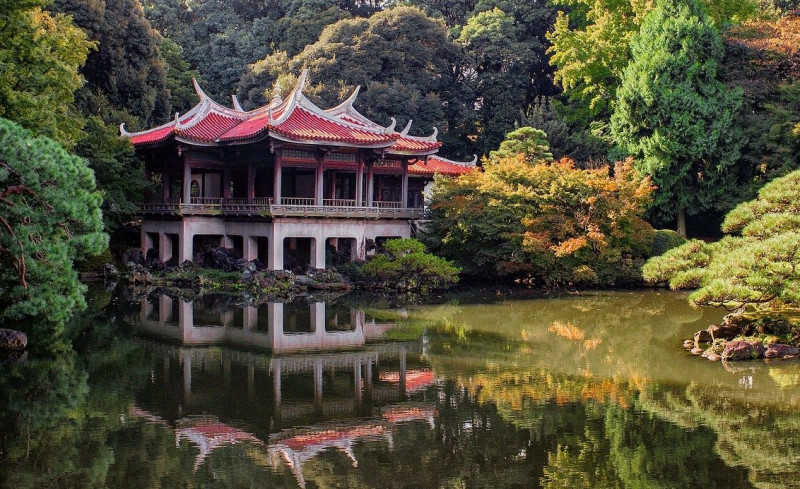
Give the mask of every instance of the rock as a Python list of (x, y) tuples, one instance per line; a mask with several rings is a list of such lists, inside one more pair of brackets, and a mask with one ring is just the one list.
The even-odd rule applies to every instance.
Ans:
[(695, 347), (698, 348), (701, 343), (708, 342), (712, 341), (712, 338), (710, 334), (707, 330), (697, 331), (694, 335), (694, 339)]
[(24, 332), (8, 329), (0, 329), (0, 349), (9, 350), (23, 350), (26, 348), (28, 341), (27, 336)]
[(123, 263), (132, 263), (136, 265), (144, 264), (145, 260), (145, 257), (141, 250), (137, 248), (132, 248), (125, 251), (122, 259)]
[(705, 350), (701, 348), (696, 347), (692, 349), (691, 352), (694, 355), (701, 355)]
[(691, 350), (690, 349), (694, 348), (695, 344), (696, 343), (692, 340), (685, 340), (683, 344), (683, 348)]
[(718, 338), (729, 339), (736, 337), (739, 333), (741, 328), (736, 324), (727, 324), (723, 323), (722, 325), (713, 325), (706, 329), (712, 339), (711, 341)]
[(752, 341), (743, 340), (739, 341), (731, 341), (726, 344), (722, 354), (722, 359), (726, 361), (749, 360), (761, 358), (764, 356), (766, 349), (760, 342)]
[(710, 353), (706, 358), (711, 361), (718, 361), (722, 359), (721, 355), (714, 353)]
[(780, 358), (784, 358), (796, 356), (800, 351), (798, 348), (790, 345), (774, 343), (767, 346), (765, 351), (764, 356), (769, 359)]
[(27, 360), (28, 352), (20, 350), (6, 350), (4, 351), (0, 350), (0, 367), (4, 367), (18, 365), (23, 363)]
[(116, 278), (119, 274), (117, 269), (113, 264), (109, 263), (107, 263), (104, 267), (104, 276), (106, 280), (112, 279)]

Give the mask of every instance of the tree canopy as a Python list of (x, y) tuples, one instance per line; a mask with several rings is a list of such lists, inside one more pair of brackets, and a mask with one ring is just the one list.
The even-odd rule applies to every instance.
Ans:
[(48, 346), (59, 342), (65, 321), (77, 310), (85, 307), (83, 295), (85, 288), (79, 281), (72, 262), (82, 257), (99, 253), (107, 244), (107, 236), (102, 232), (101, 197), (95, 186), (93, 173), (81, 158), (67, 153), (54, 141), (42, 136), (36, 137), (8, 120), (0, 119), (0, 320), (5, 324), (27, 318), (36, 318), (19, 324), (35, 325), (33, 331), (27, 331), (35, 343)]
[(650, 254), (653, 235), (652, 228), (641, 218), (652, 189), (648, 179), (640, 177), (630, 161), (617, 163), (611, 176), (607, 167), (590, 170), (577, 169), (571, 160), (529, 163), (522, 154), (487, 162), (483, 172), (473, 172), (455, 179), (438, 179), (431, 203), (431, 222), (428, 229), (431, 249), (464, 269), (464, 273), (474, 277), (499, 277), (523, 279), (550, 285), (580, 284), (589, 285), (633, 283), (640, 279), (638, 267)]
[(735, 120), (742, 103), (740, 90), (730, 90), (720, 81), (718, 71), (724, 52), (719, 34), (706, 20), (702, 4), (697, 1), (657, 0), (655, 9), (646, 16), (639, 31), (631, 41), (632, 60), (624, 71), (611, 121), (612, 135), (621, 148), (636, 159), (638, 169), (651, 176), (657, 188), (650, 213), (657, 223), (664, 223), (677, 218), (679, 233), (685, 236), (685, 213), (694, 214), (714, 208), (724, 208), (727, 196), (734, 188), (736, 177), (733, 168), (740, 154), (741, 140)]
[(651, 282), (667, 280), (673, 289), (698, 288), (690, 296), (690, 301), (697, 306), (723, 306), (731, 308), (748, 307), (766, 311), (790, 309), (797, 311), (800, 306), (800, 277), (796, 265), (800, 259), (800, 171), (796, 171), (767, 183), (759, 192), (757, 199), (740, 204), (725, 216), (722, 228), (729, 235), (717, 242), (711, 243), (693, 240), (658, 257), (651, 259), (643, 268), (644, 277)]
[(85, 62), (91, 44), (84, 32), (76, 28), (69, 17), (59, 14), (54, 15), (41, 9), (48, 3), (44, 0), (28, 0), (17, 2), (0, 2), (0, 116), (13, 120), (37, 133), (49, 136), (68, 147), (73, 146), (82, 136), (82, 118), (73, 110), (74, 92), (83, 85), (84, 81), (78, 70)]

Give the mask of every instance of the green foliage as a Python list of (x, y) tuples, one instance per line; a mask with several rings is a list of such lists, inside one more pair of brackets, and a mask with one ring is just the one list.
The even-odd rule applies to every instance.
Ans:
[(617, 164), (611, 177), (608, 168), (580, 171), (571, 160), (531, 165), (520, 156), (486, 164), (483, 172), (475, 172), (456, 179), (438, 179), (431, 205), (432, 213), (428, 239), (434, 251), (452, 260), (468, 274), (477, 277), (498, 277), (508, 279), (528, 279), (548, 285), (576, 284), (603, 285), (634, 283), (640, 279), (638, 264), (650, 253), (653, 230), (642, 218), (651, 190), (649, 182), (632, 169), (630, 162)]
[[(160, 39), (145, 17), (139, 0), (119, 0), (112, 2), (96, 0), (55, 0), (53, 6), (55, 10), (72, 16), (78, 26), (86, 32), (90, 40), (96, 42), (96, 49), (91, 51), (81, 72), (88, 83), (76, 94), (76, 105), (83, 115), (107, 115), (110, 107), (119, 111), (124, 111), (135, 117), (145, 127), (169, 117), (169, 94), (166, 84), (166, 65), (159, 51)], [(106, 123), (117, 126), (120, 119), (116, 117), (112, 119), (103, 117)]]
[(686, 239), (682, 237), (676, 232), (672, 230), (661, 229), (654, 232), (651, 256), (658, 256), (663, 254), (669, 250), (685, 243)]
[[(396, 117), (399, 128), (413, 118), (412, 134), (429, 135), (433, 126), (446, 127), (459, 122), (444, 112), (444, 107), (448, 106), (448, 111), (457, 109), (459, 102), (452, 93), (454, 82), (451, 66), (458, 56), (457, 46), (449, 39), (443, 23), (429, 18), (419, 9), (411, 7), (397, 7), (376, 14), (368, 19), (360, 18), (341, 20), (325, 28), (317, 41), (292, 58), (281, 50), (254, 64), (250, 75), (243, 79), (240, 87), (251, 106), (265, 101), (264, 90), (270, 91), (275, 81), (287, 73), (298, 73), (304, 67), (309, 69), (311, 86), (305, 91), (325, 106), (332, 106), (339, 103), (356, 85), (361, 85), (362, 91), (356, 107), (376, 122), (388, 124), (391, 117)], [(286, 89), (285, 79), (280, 79), (281, 85)]]
[(517, 0), (483, 1), (477, 3), (474, 11), (463, 26), (459, 25), (453, 29), (456, 40), (464, 48), (467, 64), (463, 67), (464, 89), (473, 98), (477, 119), (473, 134), (477, 141), (477, 152), (485, 154), (491, 149), (496, 148), (520, 118), (520, 114), (533, 104), (537, 97), (554, 95), (555, 91), (550, 77), (552, 69), (548, 65), (545, 53), (547, 42), (545, 35), (555, 16), (555, 9), (542, 3)]
[(553, 160), (553, 155), (550, 151), (547, 134), (542, 130), (531, 127), (521, 127), (507, 134), (505, 139), (500, 145), (499, 149), (494, 151), (490, 152), (490, 158), (495, 161), (504, 158), (513, 157), (517, 155), (522, 155), (523, 159), (530, 164), (549, 161)]
[(728, 236), (715, 243), (705, 243), (694, 240), (649, 261), (642, 270), (647, 281), (668, 280), (672, 288), (700, 287), (689, 297), (692, 303), (699, 306), (705, 305), (733, 307), (751, 306), (760, 311), (795, 311), (800, 304), (800, 277), (795, 266), (800, 258), (800, 221), (797, 216), (800, 199), (800, 170), (783, 177), (774, 180), (762, 188), (757, 199), (739, 205), (727, 215), (723, 224), (723, 231), (741, 234)]
[(102, 233), (101, 196), (96, 189), (93, 175), (84, 160), (67, 153), (55, 142), (45, 137), (34, 138), (29, 132), (6, 120), (0, 119), (0, 321), (35, 319), (32, 330), (27, 331), (34, 345), (58, 344), (64, 323), (76, 311), (85, 307), (83, 293), (85, 288), (78, 280), (73, 264), (76, 259), (100, 253), (107, 245), (107, 236)]
[(48, 2), (40, 1), (24, 2), (4, 2), (0, 8), (0, 116), (14, 121), (35, 132), (52, 138), (69, 148), (82, 137), (82, 120), (72, 109), (75, 90), (82, 86), (85, 80), (77, 71), (84, 63), (91, 45), (82, 31), (74, 26), (70, 18), (59, 14), (54, 15), (40, 9)]
[(639, 31), (631, 40), (632, 61), (624, 70), (622, 84), (617, 92), (616, 107), (611, 119), (611, 133), (623, 150), (637, 159), (637, 167), (652, 178), (657, 189), (651, 208), (651, 213), (656, 222), (663, 223), (682, 216), (718, 208), (721, 199), (734, 189), (736, 181), (732, 167), (740, 155), (741, 140), (735, 120), (741, 105), (741, 91), (728, 89), (718, 78), (718, 68), (723, 55), (723, 48), (718, 32), (705, 19), (702, 5), (696, 0), (687, 1), (658, 0), (655, 9), (646, 16)]
[(384, 284), (389, 287), (407, 290), (425, 290), (439, 288), (445, 288), (458, 281), (459, 268), (455, 267), (445, 259), (426, 253), (424, 244), (414, 239), (391, 239), (384, 244), (384, 252), (376, 255), (363, 266), (361, 272), (365, 277)]

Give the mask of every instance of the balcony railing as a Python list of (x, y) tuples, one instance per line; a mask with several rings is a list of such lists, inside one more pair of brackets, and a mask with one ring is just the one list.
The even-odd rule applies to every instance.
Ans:
[(141, 214), (152, 215), (235, 215), (239, 216), (308, 217), (365, 218), (419, 219), (423, 217), (423, 208), (402, 208), (401, 202), (387, 201), (375, 201), (372, 206), (357, 206), (355, 199), (324, 199), (322, 206), (314, 205), (314, 198), (282, 197), (280, 204), (274, 204), (272, 198), (263, 197), (248, 199), (233, 199), (194, 197), (187, 203), (183, 203), (178, 199), (170, 199), (166, 202), (153, 202), (140, 205)]

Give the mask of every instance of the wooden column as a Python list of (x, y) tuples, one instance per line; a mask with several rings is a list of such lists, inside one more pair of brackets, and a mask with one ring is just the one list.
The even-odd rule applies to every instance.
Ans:
[(182, 202), (185, 204), (191, 204), (191, 168), (188, 162), (184, 158), (183, 165), (183, 195)]
[(255, 172), (252, 161), (248, 161), (247, 174), (247, 199), (253, 199), (255, 195), (254, 186), (255, 176)]
[(223, 172), (223, 190), (222, 195), (224, 199), (230, 199), (231, 197), (230, 193), (231, 179), (231, 169), (226, 167)]
[(369, 163), (367, 169), (367, 186), (366, 207), (373, 207), (373, 197), (374, 193), (373, 188), (374, 183), (373, 164), (375, 163)]
[(402, 175), (401, 192), (401, 208), (407, 208), (408, 194), (408, 160), (403, 159), (402, 163), (402, 167), (403, 171)]
[(357, 156), (356, 184), (355, 190), (355, 194), (356, 206), (363, 206), (363, 180), (364, 168), (363, 155), (359, 152)]
[(281, 156), (282, 150), (278, 149), (275, 154), (273, 185), (273, 203), (277, 205), (281, 205), (281, 193), (282, 191), (281, 187), (282, 167)]
[(167, 168), (165, 163), (162, 175), (162, 190), (163, 202), (167, 202), (170, 196), (170, 172), (168, 168)]
[(316, 161), (317, 165), (315, 173), (315, 190), (314, 194), (315, 198), (314, 205), (319, 206), (323, 205), (324, 192), (323, 181), (323, 175), (324, 169), (323, 162), (324, 156), (318, 153), (316, 156)]

